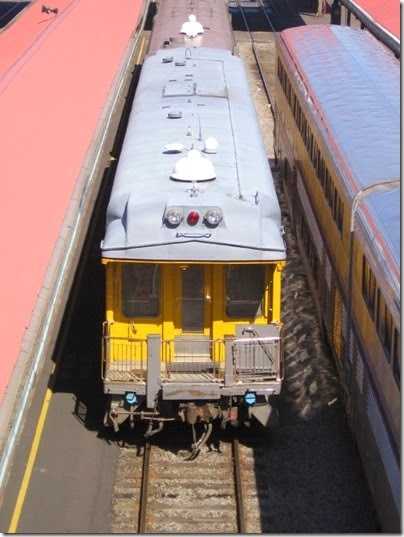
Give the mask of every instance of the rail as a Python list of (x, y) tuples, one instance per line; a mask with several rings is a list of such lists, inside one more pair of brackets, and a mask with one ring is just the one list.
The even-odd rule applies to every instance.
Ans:
[[(155, 533), (164, 522), (159, 512), (165, 509), (164, 520), (167, 528), (175, 529), (175, 533), (188, 533), (191, 526), (196, 534), (202, 529), (210, 529), (209, 534), (220, 525), (230, 533), (247, 533), (248, 508), (245, 498), (244, 469), (238, 439), (234, 438), (229, 446), (224, 446), (221, 458), (209, 458), (211, 472), (216, 474), (215, 484), (211, 484), (210, 473), (206, 474), (205, 461), (185, 463), (194, 459), (179, 457), (169, 463), (164, 461), (165, 455), (159, 452), (159, 448), (147, 442), (144, 447), (139, 493), (138, 518), (134, 517), (133, 520), (139, 534)], [(155, 487), (157, 480), (162, 483), (170, 481), (170, 492), (173, 502), (169, 509), (166, 503), (167, 497), (162, 486)], [(228, 505), (219, 500), (227, 497), (232, 499)], [(179, 505), (177, 498), (184, 498)], [(232, 508), (226, 510), (227, 505)]]
[[(248, 10), (245, 5), (241, 0), (236, 0), (236, 4), (239, 11), (242, 17), (245, 26), (248, 33), (252, 49), (257, 65), (260, 75), (267, 97), (268, 101), (271, 105), (270, 109), (272, 114), (274, 114), (274, 108), (275, 104), (269, 88), (268, 87), (264, 73), (264, 69), (262, 67), (253, 34), (248, 23)], [(268, 8), (264, 4), (263, 0), (257, 0), (256, 5), (262, 15), (262, 19), (267, 21), (270, 30), (274, 35), (277, 40), (277, 35), (275, 29), (269, 16), (268, 15)]]
[(151, 450), (151, 445), (147, 442), (144, 448), (144, 453), (142, 473), (142, 478), (140, 498), (139, 514), (138, 533), (141, 534), (146, 534), (146, 522), (147, 502), (149, 491), (150, 466)]
[(238, 533), (246, 533), (245, 506), (242, 483), (241, 463), (240, 461), (239, 444), (237, 438), (233, 438), (232, 445), (233, 458), (234, 468), (235, 490), (236, 494), (235, 495), (236, 499), (237, 519)]

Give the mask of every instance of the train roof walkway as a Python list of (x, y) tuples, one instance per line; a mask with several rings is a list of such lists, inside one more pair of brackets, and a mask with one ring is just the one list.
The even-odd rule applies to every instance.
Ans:
[(114, 95), (131, 49), (142, 6), (142, 0), (112, 0), (51, 0), (46, 6), (36, 0), (29, 3), (12, 22), (0, 30), (0, 95), (2, 195), (0, 199), (0, 225), (2, 232), (0, 339), (2, 347), (0, 373), (0, 443), (9, 432), (4, 432), (19, 385), (32, 358), (34, 346), (38, 353), (48, 338), (54, 337), (48, 318), (53, 308), (57, 309), (55, 285), (63, 289), (64, 276), (62, 263), (68, 264), (69, 248), (75, 249), (72, 236), (80, 219), (89, 172), (107, 118), (113, 108)]

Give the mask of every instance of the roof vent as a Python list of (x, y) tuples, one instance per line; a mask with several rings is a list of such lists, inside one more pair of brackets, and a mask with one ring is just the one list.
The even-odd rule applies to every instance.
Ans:
[(182, 113), (181, 111), (173, 110), (174, 111), (169, 111), (167, 117), (170, 119), (177, 119), (182, 118)]
[(204, 148), (204, 152), (209, 154), (213, 154), (217, 153), (218, 145), (218, 144), (217, 140), (213, 137), (209, 137), (205, 139)]
[(205, 33), (202, 24), (196, 21), (196, 16), (194, 15), (189, 15), (188, 20), (188, 22), (183, 23), (181, 28), (180, 33), (184, 33), (189, 37), (195, 37), (199, 34)]
[(180, 153), (184, 149), (184, 145), (180, 143), (175, 143), (166, 144), (164, 147), (165, 154), (166, 153)]
[(175, 164), (171, 178), (175, 180), (188, 182), (197, 181), (209, 181), (215, 179), (216, 177), (215, 171), (212, 162), (202, 156), (198, 150), (193, 149), (188, 152), (187, 156), (178, 160)]

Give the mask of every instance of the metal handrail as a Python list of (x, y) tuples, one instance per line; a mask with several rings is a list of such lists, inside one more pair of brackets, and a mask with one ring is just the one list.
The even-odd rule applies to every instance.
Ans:
[[(161, 372), (169, 378), (173, 372), (183, 371), (191, 374), (199, 372), (211, 362), (209, 369), (216, 378), (223, 379), (225, 374), (225, 365), (228, 360), (232, 362), (231, 366), (234, 382), (247, 377), (259, 380), (263, 376), (282, 378), (282, 359), (281, 338), (277, 336), (260, 337), (204, 339), (197, 337), (180, 341), (176, 339), (160, 339), (160, 354)], [(105, 334), (102, 345), (102, 377), (104, 381), (110, 372), (132, 375), (136, 379), (145, 375), (147, 367), (148, 353), (148, 340), (143, 338), (136, 338), (121, 336), (113, 337)], [(175, 346), (182, 343), (186, 347), (177, 357)], [(230, 341), (231, 349), (226, 352), (226, 341)], [(181, 370), (181, 363), (185, 369)]]

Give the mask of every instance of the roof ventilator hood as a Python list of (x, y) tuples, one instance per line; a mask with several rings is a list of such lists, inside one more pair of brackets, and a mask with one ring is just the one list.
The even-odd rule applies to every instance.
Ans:
[(209, 181), (216, 178), (216, 174), (212, 162), (202, 156), (198, 150), (192, 149), (188, 153), (186, 157), (180, 159), (175, 163), (173, 171), (170, 177), (175, 180), (188, 182), (201, 181)]

